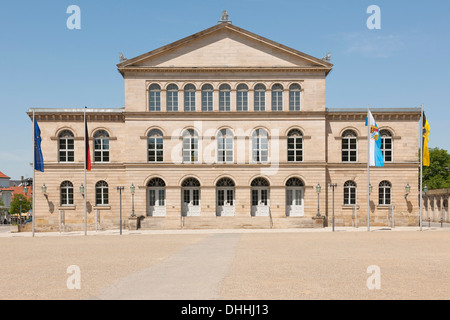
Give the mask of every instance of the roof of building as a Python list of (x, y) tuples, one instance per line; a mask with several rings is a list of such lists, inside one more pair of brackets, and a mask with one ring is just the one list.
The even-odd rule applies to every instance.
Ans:
[(9, 178), (11, 177), (7, 176), (0, 171), (0, 178), (2, 178), (11, 179)]

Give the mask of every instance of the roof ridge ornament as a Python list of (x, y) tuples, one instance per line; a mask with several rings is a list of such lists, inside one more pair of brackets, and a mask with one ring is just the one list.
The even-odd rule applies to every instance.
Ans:
[(226, 10), (223, 10), (220, 21), (218, 21), (219, 25), (221, 23), (231, 23), (230, 19), (229, 21), (229, 16)]

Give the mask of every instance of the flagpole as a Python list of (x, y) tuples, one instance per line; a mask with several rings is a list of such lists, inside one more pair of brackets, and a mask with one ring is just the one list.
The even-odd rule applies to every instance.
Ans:
[(367, 228), (369, 232), (370, 230), (370, 130), (369, 111), (369, 107), (368, 105), (367, 112), (367, 124), (368, 130), (367, 135), (368, 133), (367, 140), (368, 143), (367, 148), (368, 152), (367, 153)]
[(88, 107), (85, 107), (84, 112), (84, 130), (85, 134), (84, 141), (84, 234), (87, 235), (87, 198), (86, 200), (87, 193), (86, 174), (87, 165), (86, 161), (87, 155), (86, 144), (87, 146), (86, 139), (87, 139), (86, 132), (86, 108)]
[(33, 126), (32, 124), (33, 132), (33, 167), (32, 165), (33, 171), (32, 192), (32, 237), (34, 237), (35, 233), (35, 186), (36, 182), (35, 177), (35, 164), (36, 144), (36, 140), (35, 119), (35, 110), (33, 110)]
[(423, 107), (423, 103), (421, 106), (421, 119), (419, 127), (420, 127), (420, 133), (419, 138), (420, 136), (420, 154), (421, 152), (420, 159), (420, 192), (419, 196), (420, 208), (419, 221), (420, 231), (422, 231), (423, 217), (423, 201), (422, 194), (423, 186), (422, 188), (423, 182), (423, 124), (423, 112), (424, 114)]

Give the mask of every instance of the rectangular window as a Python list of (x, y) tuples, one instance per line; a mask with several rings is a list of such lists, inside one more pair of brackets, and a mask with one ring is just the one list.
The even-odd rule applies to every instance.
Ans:
[(219, 94), (219, 111), (230, 111), (231, 109), (230, 91), (220, 91)]

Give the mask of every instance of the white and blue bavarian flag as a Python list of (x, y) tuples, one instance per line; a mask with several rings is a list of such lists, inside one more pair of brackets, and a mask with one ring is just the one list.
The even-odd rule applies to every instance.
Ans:
[(384, 166), (384, 159), (383, 154), (381, 148), (381, 139), (378, 127), (369, 109), (366, 121), (365, 126), (370, 126), (369, 131), (369, 166), (382, 167)]

